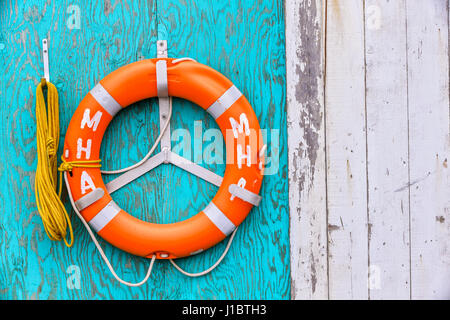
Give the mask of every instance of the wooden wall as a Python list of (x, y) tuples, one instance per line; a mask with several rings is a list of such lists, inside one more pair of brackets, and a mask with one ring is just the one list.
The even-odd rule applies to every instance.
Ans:
[(449, 81), (449, 29), (448, 0), (402, 0), (398, 1), (378, 0), (312, 0), (286, 1), (286, 35), (290, 213), (292, 299), (391, 299), (450, 298), (450, 177), (448, 166), (450, 154)]
[[(2, 121), (0, 125), (0, 185), (0, 299), (227, 299), (285, 299), (290, 298), (289, 231), (285, 77), (284, 5), (278, 1), (234, 1), (230, 3), (205, 1), (97, 0), (52, 1), (48, 0), (17, 1), (8, 0), (0, 2), (0, 69), (1, 73), (0, 100)], [(70, 250), (61, 243), (53, 243), (46, 237), (36, 208), (34, 190), (34, 173), (36, 166), (35, 88), (43, 74), (41, 39), (49, 38), (50, 79), (58, 88), (60, 96), (62, 137), (70, 119), (79, 102), (98, 81), (113, 70), (131, 62), (156, 56), (156, 39), (167, 39), (170, 57), (189, 56), (222, 72), (244, 93), (254, 108), (262, 128), (275, 129), (274, 136), (268, 135), (269, 155), (279, 153), (279, 168), (274, 174), (265, 176), (262, 191), (264, 198), (260, 206), (252, 211), (239, 230), (228, 256), (214, 272), (204, 277), (191, 279), (181, 275), (166, 261), (157, 262), (149, 282), (138, 288), (128, 288), (115, 281), (98, 254), (87, 233), (74, 215), (75, 245)], [(156, 169), (113, 195), (120, 206), (137, 217), (160, 223), (174, 222), (194, 215), (209, 202), (218, 189), (170, 165)], [(135, 163), (147, 153), (159, 130), (157, 103), (151, 100), (139, 103), (121, 112), (110, 126), (105, 136), (101, 154), (105, 168), (118, 168)], [(218, 128), (212, 118), (191, 103), (175, 100), (171, 129), (188, 128), (192, 137), (203, 138), (193, 130), (202, 126), (204, 134), (208, 128)], [(120, 276), (129, 281), (139, 281), (145, 274), (149, 261), (125, 253), (100, 241)], [(200, 271), (209, 267), (222, 253), (226, 243), (222, 243), (206, 252), (179, 262), (190, 271)], [(81, 274), (80, 289), (72, 289), (68, 285), (78, 268)], [(223, 174), (224, 165), (201, 164)], [(79, 25), (76, 17), (79, 12)]]
[[(288, 299), (325, 299), (450, 298), (450, 178), (448, 166), (450, 155), (449, 62), (449, 0), (371, 0), (201, 1), (119, 0), (67, 1), (32, 0), (25, 3), (8, 0), (0, 2), (0, 72), (0, 109), (3, 120), (0, 124), (0, 209), (0, 298), (32, 299), (180, 299), (251, 298)], [(158, 262), (148, 284), (131, 289), (118, 284), (109, 273), (79, 221), (74, 217), (76, 244), (71, 250), (46, 238), (34, 201), (34, 172), (36, 165), (34, 90), (43, 72), (39, 40), (49, 37), (51, 79), (59, 88), (63, 131), (80, 100), (104, 75), (130, 62), (155, 56), (156, 39), (168, 39), (170, 57), (190, 56), (222, 72), (236, 84), (251, 102), (263, 128), (279, 130), (268, 133), (269, 154), (279, 154), (279, 169), (264, 179), (262, 206), (253, 210), (240, 229), (228, 257), (216, 271), (206, 277), (191, 279), (178, 274), (167, 261)], [(126, 210), (147, 221), (166, 223), (192, 216), (210, 200), (217, 188), (170, 166), (159, 167), (113, 195), (115, 200)], [(119, 168), (138, 161), (153, 143), (159, 129), (157, 103), (150, 99), (121, 112), (108, 129), (101, 152), (105, 168)], [(192, 140), (200, 140), (208, 128), (218, 128), (212, 119), (189, 102), (175, 100), (172, 124), (175, 150), (181, 144), (179, 128), (189, 128)], [(116, 249), (101, 241), (119, 274), (131, 282), (143, 278), (148, 262)], [(224, 249), (224, 242), (202, 254), (179, 262), (189, 271), (199, 271), (211, 265)], [(79, 290), (66, 285), (75, 269), (80, 267), (81, 279)], [(201, 164), (223, 174), (224, 165)], [(202, 153), (194, 149), (190, 159), (200, 161)], [(80, 25), (73, 19), (79, 7)]]

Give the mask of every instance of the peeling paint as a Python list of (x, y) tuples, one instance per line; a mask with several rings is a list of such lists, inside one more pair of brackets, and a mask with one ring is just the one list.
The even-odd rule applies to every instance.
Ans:
[[(301, 4), (298, 11), (299, 17), (298, 25), (300, 41), (303, 44), (297, 52), (298, 63), (295, 71), (298, 77), (298, 81), (295, 90), (295, 99), (301, 105), (300, 118), (300, 124), (303, 129), (303, 140), (307, 145), (299, 145), (298, 152), (298, 156), (308, 158), (309, 162), (309, 186), (313, 185), (317, 153), (320, 147), (319, 134), (322, 125), (323, 117), (322, 107), (319, 98), (319, 81), (322, 77), (322, 72), (321, 55), (317, 53), (321, 51), (321, 29), (320, 24), (317, 20), (317, 10), (315, 1), (308, 1)], [(299, 178), (301, 184), (303, 185), (305, 181), (306, 172), (302, 172)]]
[(445, 221), (445, 217), (443, 216), (436, 216), (436, 221), (441, 222), (439, 223), (444, 223)]
[(315, 263), (314, 256), (313, 252), (311, 251), (310, 259), (311, 263), (311, 278), (312, 292), (313, 294), (316, 290), (317, 279)]
[(341, 227), (336, 225), (330, 224), (328, 226), (328, 230), (331, 232), (337, 230), (341, 229), (339, 228)]

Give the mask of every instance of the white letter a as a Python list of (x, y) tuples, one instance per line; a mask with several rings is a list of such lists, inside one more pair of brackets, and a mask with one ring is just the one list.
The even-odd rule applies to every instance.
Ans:
[(96, 188), (92, 180), (92, 179), (86, 171), (83, 171), (81, 177), (81, 193), (84, 194), (85, 194), (87, 190), (91, 189), (92, 191)]

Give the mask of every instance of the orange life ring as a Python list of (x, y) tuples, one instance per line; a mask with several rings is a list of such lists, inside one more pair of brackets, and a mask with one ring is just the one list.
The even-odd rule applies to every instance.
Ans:
[(260, 151), (263, 141), (258, 119), (248, 101), (226, 77), (211, 68), (194, 61), (184, 61), (175, 63), (173, 58), (143, 60), (121, 67), (104, 78), (84, 97), (71, 119), (65, 138), (63, 157), (66, 162), (99, 159), (100, 146), (106, 129), (115, 114), (122, 108), (141, 100), (157, 96), (156, 63), (162, 60), (166, 62), (168, 95), (186, 99), (201, 106), (215, 118), (225, 138), (226, 145), (227, 161), (223, 181), (217, 193), (208, 206), (196, 215), (183, 221), (169, 224), (158, 224), (142, 221), (125, 212), (113, 201), (105, 186), (99, 168), (85, 167), (74, 167), (66, 178), (73, 200), (77, 201), (96, 191), (103, 189), (102, 196), (94, 202), (81, 210), (82, 216), (99, 235), (111, 244), (132, 254), (149, 258), (155, 255), (159, 259), (177, 258), (191, 255), (210, 248), (225, 238), (246, 218), (253, 205), (230, 193), (230, 186), (236, 186), (258, 195), (262, 183), (263, 175), (263, 156)]

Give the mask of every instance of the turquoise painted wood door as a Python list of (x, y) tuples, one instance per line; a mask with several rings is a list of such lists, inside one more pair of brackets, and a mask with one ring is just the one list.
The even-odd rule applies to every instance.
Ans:
[[(1, 82), (0, 89), (0, 150), (0, 299), (39, 299), (288, 299), (290, 295), (288, 185), (286, 133), (284, 15), (282, 2), (273, 0), (257, 1), (116, 1), (112, 0), (80, 1), (9, 0), (0, 2), (0, 59)], [(79, 220), (72, 214), (76, 242), (71, 249), (46, 237), (35, 203), (34, 180), (36, 164), (35, 88), (43, 74), (41, 44), (43, 38), (49, 38), (50, 78), (59, 90), (62, 134), (60, 149), (69, 120), (80, 101), (100, 79), (119, 67), (138, 60), (156, 57), (156, 39), (168, 40), (170, 58), (188, 56), (223, 73), (241, 90), (251, 103), (266, 134), (270, 161), (261, 192), (263, 200), (260, 206), (253, 209), (238, 231), (230, 252), (221, 265), (209, 275), (198, 278), (188, 278), (178, 273), (168, 261), (157, 261), (149, 282), (139, 288), (129, 288), (118, 283), (109, 272)], [(122, 208), (139, 218), (158, 223), (170, 223), (191, 217), (207, 204), (216, 192), (217, 188), (173, 166), (168, 165), (157, 168), (114, 194), (113, 198)], [(146, 154), (159, 132), (158, 102), (152, 98), (125, 109), (113, 120), (104, 138), (101, 154), (105, 170), (134, 164)], [(215, 139), (223, 140), (213, 119), (197, 106), (175, 98), (172, 122), (172, 148), (182, 155), (220, 174), (224, 173), (224, 164), (211, 163), (208, 154)], [(119, 275), (127, 281), (138, 281), (144, 277), (149, 261), (120, 251), (101, 240), (101, 244)], [(208, 268), (220, 256), (226, 245), (225, 241), (215, 247), (193, 257), (180, 260), (178, 264), (193, 273)], [(75, 280), (79, 271), (79, 287)], [(70, 208), (66, 195), (63, 200)], [(191, 152), (185, 146), (191, 144)]]

